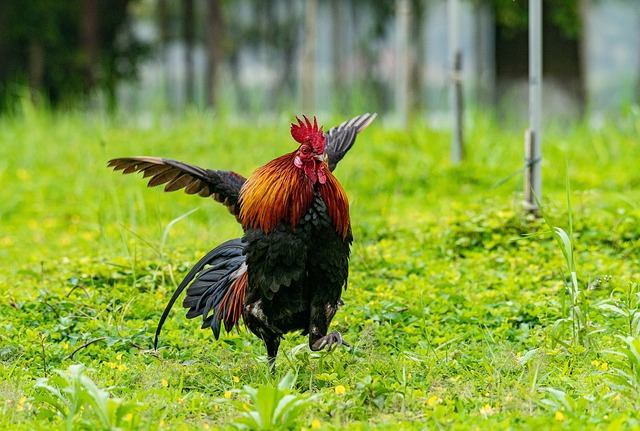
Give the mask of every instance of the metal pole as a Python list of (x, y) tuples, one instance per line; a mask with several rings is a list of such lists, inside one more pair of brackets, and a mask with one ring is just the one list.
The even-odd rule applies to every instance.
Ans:
[(541, 162), (542, 158), (542, 0), (529, 0), (529, 120), (530, 126), (528, 140), (528, 149), (525, 154), (527, 169), (525, 188), (525, 200), (530, 210), (538, 212), (538, 208), (531, 190), (541, 200), (542, 194)]
[(448, 26), (449, 42), (448, 46), (449, 54), (450, 80), (449, 103), (451, 115), (452, 129), (451, 154), (451, 160), (453, 164), (459, 164), (464, 157), (463, 132), (463, 101), (461, 76), (462, 70), (462, 56), (459, 39), (459, 0), (448, 0)]
[(411, 6), (409, 0), (396, 0), (396, 49), (397, 57), (395, 74), (396, 72), (395, 93), (396, 112), (398, 119), (398, 124), (400, 128), (406, 128), (408, 120), (408, 110), (410, 94), (409, 84), (410, 80), (410, 35)]

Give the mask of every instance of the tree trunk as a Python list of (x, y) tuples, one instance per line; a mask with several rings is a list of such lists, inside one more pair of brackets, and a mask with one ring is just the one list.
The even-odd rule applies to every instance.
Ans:
[[(635, 93), (634, 102), (639, 105), (640, 101), (640, 56), (638, 56), (638, 66), (636, 69), (636, 76), (635, 89), (634, 87)], [(640, 43), (636, 48), (640, 54)], [(640, 23), (640, 14), (639, 12), (637, 19)], [(640, 30), (640, 26), (636, 29), (636, 31)], [(637, 11), (640, 12), (640, 10)]]
[(474, 46), (477, 57), (476, 63), (477, 67), (476, 71), (475, 94), (475, 106), (481, 109), (494, 109), (496, 100), (495, 95), (495, 66), (494, 62), (495, 56), (494, 52), (495, 46), (494, 42), (495, 38), (493, 24), (495, 21), (491, 7), (485, 2), (481, 3), (477, 3), (474, 8), (475, 23), (474, 34)]
[(303, 109), (307, 114), (311, 113), (314, 108), (315, 100), (315, 54), (316, 32), (317, 6), (317, 0), (307, 0), (305, 12), (304, 35), (304, 50), (302, 62), (302, 105)]
[(31, 98), (34, 103), (39, 101), (43, 86), (44, 68), (44, 47), (41, 39), (32, 39), (29, 49), (29, 62), (28, 66), (29, 74), (29, 85)]
[(206, 101), (208, 107), (217, 108), (219, 103), (220, 73), (221, 67), (224, 57), (224, 38), (225, 34), (223, 10), (220, 0), (208, 0), (207, 50), (208, 56), (207, 60)]
[(162, 84), (165, 94), (165, 103), (171, 107), (171, 94), (173, 93), (171, 90), (171, 81), (168, 71), (168, 65), (169, 61), (168, 56), (168, 49), (167, 47), (170, 40), (170, 21), (167, 0), (158, 0), (156, 14), (158, 33), (158, 41), (162, 74)]
[(80, 23), (80, 43), (82, 54), (82, 66), (84, 82), (84, 91), (88, 93), (95, 88), (97, 81), (99, 38), (99, 7), (98, 0), (81, 0)]
[[(5, 59), (5, 61), (0, 62), (0, 80), (6, 81), (11, 70), (5, 62), (8, 57), (8, 33), (7, 27), (8, 27), (7, 9), (8, 9), (6, 2), (0, 2), (0, 58)], [(0, 88), (0, 98), (4, 99), (4, 89)], [(5, 100), (0, 100), (0, 109), (4, 104)]]
[(183, 36), (185, 55), (185, 101), (186, 105), (194, 105), (196, 92), (195, 87), (195, 72), (193, 51), (195, 38), (195, 10), (194, 0), (183, 0), (182, 4), (183, 8)]
[(341, 114), (345, 114), (347, 109), (346, 102), (347, 77), (345, 47), (347, 40), (347, 35), (345, 29), (345, 19), (344, 8), (345, 2), (340, 0), (331, 0), (331, 5), (332, 49), (333, 76), (332, 89), (331, 93), (332, 98), (336, 105), (337, 111)]
[(412, 52), (409, 88), (413, 96), (409, 100), (411, 112), (419, 112), (425, 110), (424, 102), (425, 98), (424, 96), (425, 92), (423, 74), (423, 67), (426, 61), (425, 56), (425, 22), (427, 6), (426, 2), (415, 2), (413, 6), (413, 16), (410, 40), (413, 48)]

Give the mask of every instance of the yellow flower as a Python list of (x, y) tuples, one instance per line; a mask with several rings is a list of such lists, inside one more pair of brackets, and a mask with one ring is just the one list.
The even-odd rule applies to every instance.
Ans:
[(593, 360), (592, 362), (591, 360), (591, 364), (597, 367), (601, 364), (600, 363), (598, 360)]
[(184, 399), (183, 398), (179, 398), (178, 401), (179, 404), (183, 404), (184, 403)]
[(112, 362), (107, 362), (106, 364), (112, 369), (114, 369), (118, 366), (114, 363)]
[(127, 368), (125, 364), (119, 364), (121, 365), (117, 365), (119, 366), (117, 367), (119, 371), (123, 371), (127, 369), (125, 368)]
[(427, 401), (427, 405), (430, 407), (432, 407), (436, 405), (440, 400), (436, 395), (432, 395)]
[(16, 411), (18, 411), (19, 412), (24, 410), (24, 405), (26, 401), (26, 397), (24, 396), (22, 397), (21, 397), (16, 406)]
[(63, 344), (63, 348), (66, 350), (68, 350), (69, 346), (69, 344), (70, 343), (66, 342)]
[(313, 429), (319, 429), (321, 427), (321, 423), (318, 419), (314, 419), (312, 422), (311, 427)]
[(342, 395), (346, 393), (346, 388), (342, 385), (337, 385), (335, 388), (335, 393), (339, 395)]
[(232, 395), (231, 391), (227, 391), (224, 393), (224, 397), (227, 399), (230, 399)]
[(116, 358), (119, 362), (122, 358), (122, 353), (121, 353), (117, 355)]
[(236, 376), (233, 376), (232, 378), (235, 383), (237, 383), (241, 380)]
[(555, 419), (559, 421), (564, 421), (565, 419), (565, 417), (563, 413), (559, 411), (556, 411), (555, 414)]
[(485, 404), (487, 405), (482, 406), (479, 410), (480, 414), (485, 418), (494, 414), (495, 413), (493, 409), (490, 404), (490, 403)]
[(203, 428), (205, 429), (209, 429), (209, 424), (205, 422), (204, 424), (203, 422)]
[(168, 384), (167, 380), (163, 379), (161, 381), (162, 386), (167, 387), (168, 387)]
[(159, 427), (164, 427), (165, 425), (165, 424), (164, 420), (160, 420), (159, 425)]
[(128, 413), (124, 418), (125, 421), (131, 421), (133, 419), (133, 415), (132, 413)]
[(603, 362), (600, 366), (600, 367), (603, 371), (607, 371), (608, 367), (608, 364), (605, 362)]
[(16, 172), (16, 177), (21, 180), (23, 181), (28, 180), (31, 178), (31, 175), (29, 171), (25, 169), (18, 169)]

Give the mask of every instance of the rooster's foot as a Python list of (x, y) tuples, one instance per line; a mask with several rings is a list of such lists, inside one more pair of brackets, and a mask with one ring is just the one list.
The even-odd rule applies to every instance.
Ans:
[(337, 349), (338, 348), (343, 345), (350, 349), (352, 347), (350, 343), (343, 339), (342, 335), (338, 331), (334, 330), (325, 336), (322, 337), (316, 341), (311, 345), (311, 349), (315, 351), (321, 350), (322, 348), (326, 346), (326, 350), (328, 353), (335, 344)]

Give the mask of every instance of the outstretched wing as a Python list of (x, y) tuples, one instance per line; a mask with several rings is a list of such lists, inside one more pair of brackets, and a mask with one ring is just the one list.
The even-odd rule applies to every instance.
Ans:
[(197, 194), (203, 197), (211, 197), (226, 206), (230, 213), (239, 218), (239, 207), (238, 203), (240, 190), (246, 179), (242, 176), (232, 171), (205, 169), (174, 160), (155, 157), (131, 157), (113, 159), (108, 162), (108, 167), (112, 167), (115, 171), (122, 170), (125, 175), (136, 172), (143, 172), (143, 178), (151, 177), (148, 183), (149, 187), (165, 184), (164, 191), (169, 192), (184, 189), (187, 194)]
[(355, 142), (357, 134), (363, 130), (375, 120), (377, 113), (371, 114), (367, 113), (355, 117), (350, 120), (344, 122), (338, 126), (331, 129), (324, 134), (325, 138), (325, 153), (328, 158), (329, 169), (333, 171), (338, 163)]

